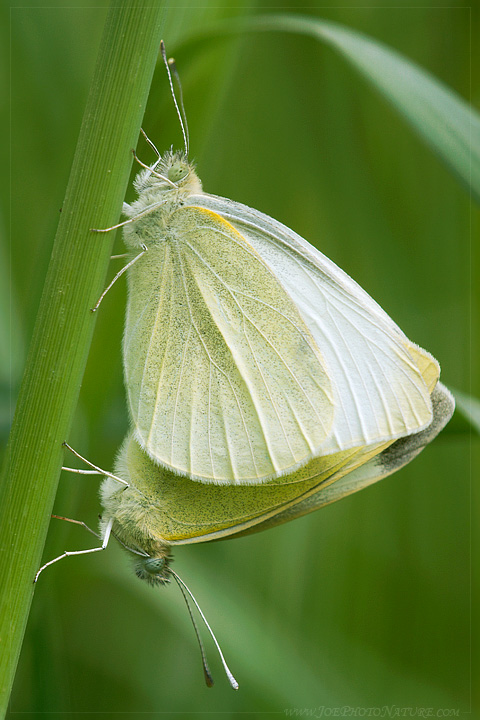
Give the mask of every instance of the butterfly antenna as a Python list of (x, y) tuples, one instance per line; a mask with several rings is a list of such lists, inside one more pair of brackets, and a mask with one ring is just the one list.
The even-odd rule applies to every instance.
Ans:
[(212, 687), (214, 683), (207, 660), (205, 651), (192, 610), (188, 597), (182, 585), (178, 582), (178, 578), (174, 577), (181, 591), (187, 607), (195, 632), (201, 653), (202, 664), (206, 683), (208, 687)]
[[(167, 60), (165, 45), (162, 39), (160, 46), (161, 53), (167, 72), (172, 96), (179, 120), (183, 136), (186, 156), (188, 159), (189, 145), (188, 130), (183, 103), (183, 97), (178, 75), (176, 70), (174, 61)], [(179, 84), (181, 105), (183, 113), (180, 111), (175, 92), (172, 78), (171, 65), (173, 66), (173, 70), (176, 79)]]
[(194, 596), (188, 587), (172, 568), (169, 568), (169, 572), (172, 574), (180, 589), (187, 605), (195, 630), (202, 654), (202, 658), (206, 682), (209, 687), (213, 684), (209, 669), (206, 661), (205, 654), (200, 638), (199, 634), (190, 606), (186, 593), (190, 596), (211, 636), (214, 642), (221, 659), (225, 672), (232, 688), (236, 690), (240, 687), (236, 680), (228, 667), (218, 642), (206, 618)]
[(179, 104), (182, 115), (185, 130), (186, 140), (186, 153), (188, 158), (189, 148), (189, 135), (188, 124), (185, 110), (184, 105), (183, 93), (182, 86), (179, 74), (176, 67), (176, 63), (174, 58), (169, 58), (168, 63), (169, 67), (176, 82), (178, 90), (179, 96)]

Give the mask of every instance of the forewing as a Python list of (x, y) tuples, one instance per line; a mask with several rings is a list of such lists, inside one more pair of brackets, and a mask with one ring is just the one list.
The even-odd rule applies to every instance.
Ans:
[(304, 467), (287, 476), (256, 485), (219, 485), (196, 482), (184, 476), (178, 476), (166, 468), (155, 464), (131, 435), (124, 444), (117, 459), (115, 473), (129, 482), (128, 490), (118, 490), (118, 483), (107, 478), (102, 494), (107, 513), (115, 517), (114, 531), (127, 545), (131, 542), (150, 553), (157, 540), (174, 545), (209, 541), (228, 537), (247, 530), (255, 531), (255, 526), (284, 512), (315, 491), (320, 484), (347, 464), (358, 452), (354, 450), (313, 459)]
[(215, 213), (204, 208), (186, 207), (173, 212), (164, 243), (155, 244), (131, 269), (129, 277), (129, 297), (124, 344), (124, 357), (127, 392), (137, 440), (153, 460), (197, 480), (220, 483), (256, 483), (294, 469), (314, 457), (330, 435), (333, 413), (331, 386), (320, 351), (294, 303), (268, 265), (238, 231)]
[(453, 396), (442, 383), (437, 383), (432, 395), (433, 419), (427, 428), (417, 433), (401, 438), (384, 448), (378, 447), (373, 453), (371, 448), (364, 448), (349, 462), (333, 473), (312, 492), (308, 492), (296, 502), (290, 504), (279, 512), (249, 527), (240, 529), (231, 535), (237, 537), (261, 531), (295, 519), (348, 496), (373, 484), (399, 470), (410, 462), (440, 433), (452, 416), (455, 406)]
[(431, 377), (439, 378), (438, 364), (430, 355), (411, 343), (379, 305), (344, 272), (294, 232), (266, 215), (229, 200), (203, 194), (190, 197), (189, 203), (211, 209), (221, 215), (244, 236), (275, 274), (285, 291), (289, 295), (312, 334), (323, 358), (333, 393), (334, 415), (331, 431), (319, 449), (321, 453), (337, 452), (350, 447), (368, 445), (408, 435), (428, 426), (432, 419), (432, 409), (428, 390), (422, 374), (424, 365), (429, 365)]

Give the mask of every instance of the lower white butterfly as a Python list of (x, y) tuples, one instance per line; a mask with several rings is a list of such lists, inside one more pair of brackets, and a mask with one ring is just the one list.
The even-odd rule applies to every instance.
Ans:
[(220, 484), (259, 484), (289, 474), (315, 458), (392, 442), (427, 429), (433, 420), (431, 393), (439, 377), (439, 365), (429, 353), (409, 341), (392, 319), (344, 272), (291, 229), (263, 214), (237, 202), (205, 193), (188, 156), (187, 125), (182, 123), (186, 152), (166, 152), (150, 167), (144, 166), (133, 182), (139, 198), (125, 209), (124, 236), (131, 258), (128, 264), (128, 301), (123, 351), (126, 389), (135, 439), (155, 463), (194, 480)]

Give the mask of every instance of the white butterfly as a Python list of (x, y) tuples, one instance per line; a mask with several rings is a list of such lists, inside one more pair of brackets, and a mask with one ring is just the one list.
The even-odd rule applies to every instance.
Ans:
[(168, 152), (138, 174), (134, 183), (139, 199), (125, 207), (124, 237), (132, 257), (127, 266), (129, 290), (123, 353), (127, 394), (135, 439), (155, 463), (191, 479), (220, 484), (258, 484), (293, 472), (316, 457), (388, 443), (427, 429), (433, 420), (431, 395), (439, 376), (439, 366), (431, 355), (407, 339), (390, 317), (343, 271), (292, 230), (264, 214), (236, 202), (204, 193), (193, 166), (189, 163), (186, 124), (182, 124), (186, 152)]

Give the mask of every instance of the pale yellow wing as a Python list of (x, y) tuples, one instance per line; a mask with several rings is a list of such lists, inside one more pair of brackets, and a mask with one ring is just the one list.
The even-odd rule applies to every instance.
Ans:
[[(327, 478), (311, 491), (307, 491), (303, 496), (298, 497), (297, 502), (290, 503), (278, 512), (265, 517), (258, 523), (238, 527), (238, 531), (230, 533), (230, 537), (237, 537), (265, 530), (297, 518), (344, 498), (377, 482), (399, 470), (410, 462), (437, 436), (449, 421), (455, 409), (454, 398), (443, 384), (438, 382), (432, 394), (433, 420), (426, 429), (399, 439), (389, 445), (372, 448), (363, 448), (339, 469), (335, 469)], [(312, 461), (305, 467), (309, 467), (316, 461)]]
[(289, 472), (314, 457), (330, 433), (333, 415), (331, 385), (320, 351), (294, 303), (265, 262), (239, 232), (217, 214), (204, 208), (186, 207), (173, 212), (161, 242), (150, 245), (148, 251), (130, 270), (128, 303), (124, 347), (125, 380), (136, 439), (154, 461), (192, 478), (215, 483), (255, 483)]
[(333, 453), (349, 448), (379, 443), (415, 433), (428, 426), (432, 419), (432, 410), (429, 392), (423, 374), (423, 364), (429, 364), (429, 375), (438, 380), (440, 367), (433, 358), (409, 341), (397, 325), (358, 284), (324, 255), (289, 228), (260, 212), (230, 200), (202, 193), (188, 198), (188, 204), (207, 208), (221, 215), (244, 236), (273, 271), (309, 329), (322, 355), (332, 389), (334, 415), (330, 434), (321, 445), (320, 454)]
[(130, 434), (117, 457), (115, 473), (130, 484), (129, 488), (120, 487), (117, 481), (106, 477), (102, 487), (102, 498), (106, 516), (115, 518), (114, 533), (128, 547), (135, 547), (154, 556), (166, 545), (190, 544), (250, 534), (278, 525), (313, 511), (359, 490), (398, 470), (412, 460), (440, 431), (451, 417), (454, 407), (453, 399), (447, 389), (439, 383), (432, 394), (434, 418), (428, 429), (393, 442), (353, 449), (311, 459), (306, 465), (290, 474), (258, 485), (240, 486), (215, 485), (195, 482), (186, 477), (180, 477), (164, 467), (156, 465)]
[(230, 536), (277, 515), (313, 492), (323, 482), (358, 455), (358, 451), (353, 449), (345, 452), (311, 460), (308, 464), (289, 475), (257, 485), (229, 486), (195, 482), (184, 476), (178, 476), (166, 468), (155, 464), (131, 434), (122, 447), (115, 466), (115, 473), (131, 485), (126, 489), (110, 478), (106, 478), (102, 486), (102, 500), (106, 517), (115, 517), (114, 533), (126, 546), (136, 547), (154, 556), (159, 546), (203, 542)]

